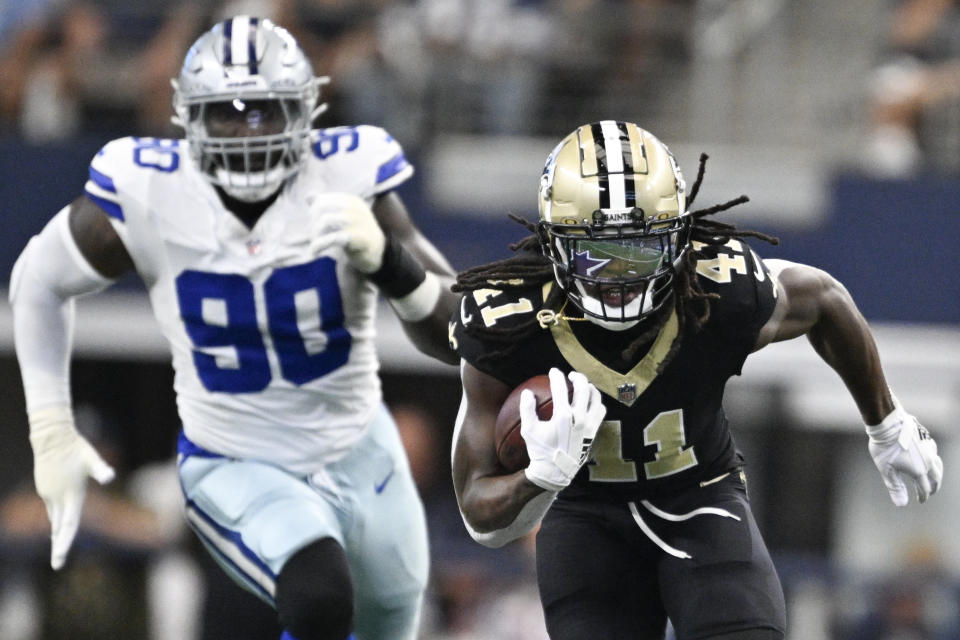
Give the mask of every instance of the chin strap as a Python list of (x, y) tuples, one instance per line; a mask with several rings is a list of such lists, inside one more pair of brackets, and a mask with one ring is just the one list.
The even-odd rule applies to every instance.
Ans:
[(559, 324), (561, 320), (568, 322), (592, 322), (605, 329), (613, 331), (624, 331), (637, 325), (640, 320), (636, 320), (624, 322), (610, 321), (605, 321), (591, 317), (584, 316), (578, 317), (572, 317), (563, 313), (566, 303), (558, 313), (551, 309), (542, 309), (537, 312), (536, 317), (539, 324), (542, 329), (548, 329), (553, 325)]

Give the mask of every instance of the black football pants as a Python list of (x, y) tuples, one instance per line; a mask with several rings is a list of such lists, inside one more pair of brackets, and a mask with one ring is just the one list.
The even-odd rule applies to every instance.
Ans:
[(727, 478), (705, 487), (697, 486), (670, 497), (623, 503), (558, 499), (547, 514), (537, 537), (538, 582), (551, 640), (662, 640), (668, 616), (680, 640), (700, 640), (710, 638), (782, 638), (785, 631), (785, 603), (780, 583), (751, 511), (740, 473), (732, 473)]

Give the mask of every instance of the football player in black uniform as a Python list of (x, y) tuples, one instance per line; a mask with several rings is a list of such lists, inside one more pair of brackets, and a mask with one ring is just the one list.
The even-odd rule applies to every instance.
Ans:
[[(725, 382), (740, 371), (748, 354), (772, 342), (804, 335), (846, 384), (867, 426), (870, 451), (897, 506), (906, 504), (909, 484), (922, 502), (939, 489), (943, 467), (931, 435), (899, 405), (887, 386), (871, 332), (844, 287), (821, 269), (779, 260), (761, 260), (743, 238), (770, 238), (706, 218), (745, 199), (690, 213), (683, 175), (666, 146), (633, 123), (605, 121), (580, 127), (561, 141), (548, 158), (539, 187), (539, 221), (513, 258), (461, 272), (456, 288), (464, 293), (451, 330), (451, 342), (462, 358), (463, 397), (452, 448), (454, 485), (465, 524), (476, 541), (497, 547), (542, 525), (537, 535), (538, 580), (549, 633), (554, 640), (663, 638), (668, 617), (679, 639), (765, 640), (785, 637), (785, 605), (781, 586), (748, 504), (740, 455), (732, 439), (722, 405)], [(495, 453), (494, 428), (499, 410), (510, 391), (529, 377), (549, 372), (554, 399), (553, 418), (539, 419), (529, 390), (520, 399), (521, 428), (531, 460), (527, 468), (512, 472), (502, 467)], [(692, 203), (703, 175), (705, 155), (688, 201)], [(567, 377), (574, 391), (567, 400)]]

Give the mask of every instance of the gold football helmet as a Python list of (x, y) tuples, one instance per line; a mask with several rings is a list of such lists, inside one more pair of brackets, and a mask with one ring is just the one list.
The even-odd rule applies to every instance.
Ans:
[(538, 233), (544, 254), (552, 261), (557, 282), (589, 319), (613, 330), (625, 330), (661, 307), (671, 296), (676, 269), (688, 245), (689, 231), (684, 178), (668, 147), (636, 124), (617, 121), (603, 121), (581, 126), (563, 139), (548, 157), (540, 180)]

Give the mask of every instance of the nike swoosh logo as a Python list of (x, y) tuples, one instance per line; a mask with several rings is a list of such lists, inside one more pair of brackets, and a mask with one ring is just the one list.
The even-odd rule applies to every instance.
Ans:
[(378, 494), (382, 493), (382, 492), (394, 474), (394, 470), (391, 470), (389, 474), (379, 483), (374, 485), (375, 492)]

